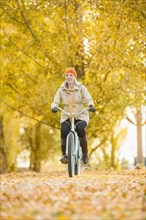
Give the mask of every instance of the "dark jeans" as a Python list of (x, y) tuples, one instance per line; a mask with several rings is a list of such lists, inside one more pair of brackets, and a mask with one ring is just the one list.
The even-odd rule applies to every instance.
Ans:
[[(87, 125), (86, 121), (81, 120), (77, 119), (77, 121), (75, 118), (76, 131), (79, 137), (84, 137), (86, 135), (86, 131), (85, 129)], [(66, 138), (71, 128), (71, 125), (69, 119), (67, 120), (62, 123), (61, 124), (61, 138)]]

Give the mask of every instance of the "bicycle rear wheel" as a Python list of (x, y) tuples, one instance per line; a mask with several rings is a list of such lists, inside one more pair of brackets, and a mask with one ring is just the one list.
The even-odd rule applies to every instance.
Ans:
[(68, 144), (68, 169), (69, 177), (73, 177), (75, 173), (75, 162), (74, 147), (74, 134), (71, 132), (70, 132), (68, 137), (68, 141), (67, 146)]
[(80, 159), (81, 157), (80, 146), (78, 142), (77, 150), (78, 148), (77, 153), (76, 158), (77, 156), (76, 160), (75, 167), (75, 175), (80, 175), (80, 170), (81, 172), (80, 168), (81, 164), (80, 163)]
[(80, 175), (80, 161), (78, 161), (75, 165), (75, 175)]

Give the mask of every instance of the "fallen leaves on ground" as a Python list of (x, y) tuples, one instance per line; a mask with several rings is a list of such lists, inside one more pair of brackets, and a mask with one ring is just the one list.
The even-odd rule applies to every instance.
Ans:
[(115, 171), (101, 171), (94, 169), (88, 169), (81, 172), (81, 175), (73, 178), (68, 178), (67, 171), (61, 172), (35, 173), (34, 172), (14, 173), (1, 175), (1, 220), (79, 220), (84, 220), (88, 219), (95, 220), (146, 220), (146, 197), (145, 172), (143, 169), (139, 170)]

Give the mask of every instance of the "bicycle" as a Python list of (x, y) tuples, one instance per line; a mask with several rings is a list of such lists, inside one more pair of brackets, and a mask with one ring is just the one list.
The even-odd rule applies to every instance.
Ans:
[(69, 177), (74, 177), (74, 175), (80, 175), (80, 164), (82, 153), (82, 151), (80, 145), (79, 138), (75, 129), (75, 120), (74, 120), (76, 115), (80, 115), (81, 114), (85, 111), (89, 109), (89, 107), (88, 107), (84, 109), (79, 113), (73, 113), (75, 112), (70, 113), (63, 110), (62, 108), (58, 107), (56, 108), (61, 111), (69, 117), (71, 117), (71, 128), (68, 135), (67, 134), (66, 143), (66, 154), (68, 162), (68, 171)]

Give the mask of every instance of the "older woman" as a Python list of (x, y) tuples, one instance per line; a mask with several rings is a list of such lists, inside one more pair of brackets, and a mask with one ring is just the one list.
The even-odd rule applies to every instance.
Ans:
[[(85, 105), (89, 106), (91, 112), (96, 112), (92, 98), (86, 87), (81, 83), (77, 81), (77, 73), (74, 68), (68, 68), (65, 72), (65, 79), (66, 79), (58, 90), (51, 105), (52, 111), (54, 113), (58, 111), (57, 108), (61, 102), (65, 111), (70, 112), (81, 112), (84, 108)], [(85, 129), (89, 121), (89, 115), (88, 111), (84, 111), (83, 113), (76, 117), (75, 121), (77, 134), (78, 134), (83, 155), (82, 159), (84, 164), (88, 164), (88, 148), (87, 144), (86, 131)], [(70, 120), (66, 114), (62, 113), (61, 114), (61, 121), (60, 119), (61, 127), (61, 143), (62, 157), (60, 161), (65, 164), (67, 163), (67, 158), (65, 154), (66, 150), (66, 138), (69, 132), (70, 128)]]

